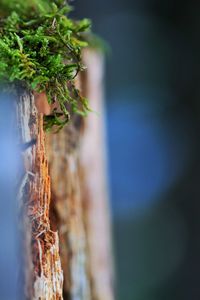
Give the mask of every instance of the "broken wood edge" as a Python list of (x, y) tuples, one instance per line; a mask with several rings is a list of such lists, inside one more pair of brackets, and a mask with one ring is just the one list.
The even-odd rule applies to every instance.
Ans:
[(19, 201), (20, 201), (22, 209), (21, 213), (23, 226), (22, 239), (23, 243), (21, 248), (25, 250), (24, 257), (24, 296), (28, 299), (39, 299), (43, 300), (50, 299), (54, 300), (62, 299), (63, 277), (59, 253), (59, 246), (58, 233), (51, 230), (49, 215), (50, 201), (50, 179), (48, 171), (48, 166), (45, 149), (45, 137), (43, 127), (43, 115), (37, 111), (33, 94), (27, 91), (21, 92), (16, 104), (19, 136), (19, 141), (25, 143), (34, 138), (38, 143), (24, 153), (25, 179), (23, 185)]

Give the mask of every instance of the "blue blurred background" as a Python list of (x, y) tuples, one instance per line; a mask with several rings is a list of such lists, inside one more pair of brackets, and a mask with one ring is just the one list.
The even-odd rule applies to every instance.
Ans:
[(193, 300), (200, 299), (200, 181), (200, 140), (199, 136), (200, 128), (200, 41), (200, 5), (198, 1), (160, 0), (76, 0), (73, 4), (76, 8), (74, 15), (79, 18), (88, 17), (93, 20), (93, 29), (111, 45), (112, 53), (107, 59), (106, 82), (107, 127), (109, 155), (109, 166), (113, 220), (114, 247), (116, 268), (116, 299), (121, 300)]

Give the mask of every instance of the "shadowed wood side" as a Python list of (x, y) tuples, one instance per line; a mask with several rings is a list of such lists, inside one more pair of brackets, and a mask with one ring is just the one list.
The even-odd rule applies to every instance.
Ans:
[(79, 163), (80, 128), (82, 127), (82, 117), (74, 116), (72, 122), (58, 133), (56, 134), (49, 134), (47, 135), (50, 170), (52, 181), (52, 207), (51, 214), (52, 226), (58, 229), (60, 241), (60, 250), (62, 265), (64, 272), (64, 299), (79, 300), (90, 300), (90, 282), (87, 267), (87, 258), (86, 237), (83, 219), (82, 197), (80, 188)]

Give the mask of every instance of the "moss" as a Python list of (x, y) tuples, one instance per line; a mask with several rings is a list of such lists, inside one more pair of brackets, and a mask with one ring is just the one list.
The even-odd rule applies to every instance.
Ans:
[(86, 115), (89, 109), (87, 100), (81, 96), (79, 91), (75, 86), (74, 80), (78, 73), (84, 69), (81, 59), (82, 49), (88, 45), (86, 34), (90, 29), (91, 24), (88, 19), (77, 21), (70, 19), (68, 15), (72, 8), (63, 0), (31, 0), (27, 1), (23, 0), (1, 0), (0, 9), (0, 81), (5, 84), (17, 85), (19, 84), (37, 92), (46, 92), (50, 104), (55, 102), (59, 103), (59, 107), (53, 111), (52, 115), (47, 117), (45, 124), (46, 129), (50, 129), (55, 125), (61, 128), (68, 122), (72, 113)]

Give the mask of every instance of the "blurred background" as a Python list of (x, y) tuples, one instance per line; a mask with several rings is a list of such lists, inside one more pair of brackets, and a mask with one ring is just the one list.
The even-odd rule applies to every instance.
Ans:
[(107, 57), (106, 68), (106, 96), (108, 151), (111, 201), (116, 271), (115, 291), (117, 300), (161, 300), (170, 299), (193, 300), (200, 299), (200, 161), (199, 157), (200, 149), (200, 70), (200, 5), (200, 1), (158, 0), (77, 0), (71, 4), (77, 7), (73, 15), (78, 18), (87, 17), (93, 19), (93, 29), (111, 45), (112, 53)]

